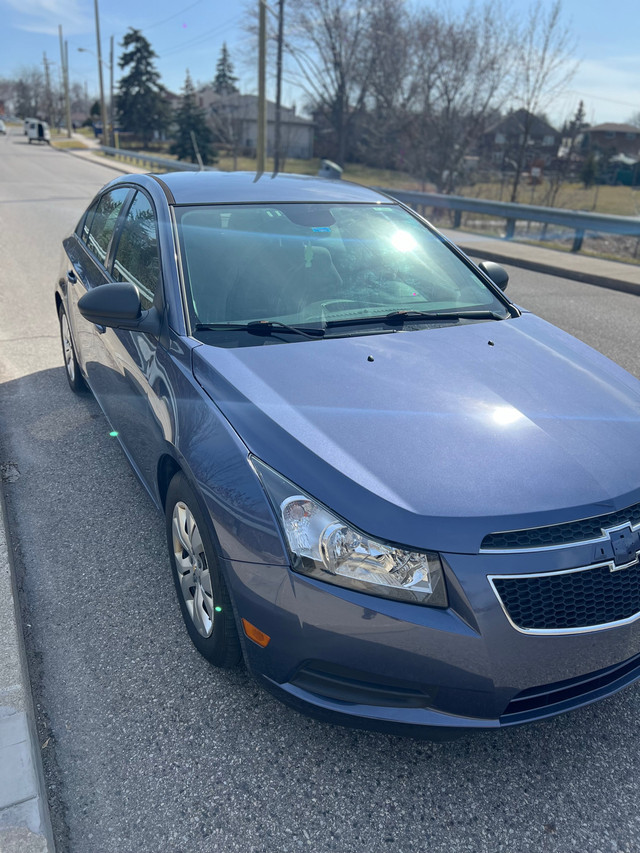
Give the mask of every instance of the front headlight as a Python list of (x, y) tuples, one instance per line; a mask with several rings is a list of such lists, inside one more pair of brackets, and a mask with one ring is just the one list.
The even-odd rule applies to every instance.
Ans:
[(294, 570), (324, 581), (370, 594), (437, 607), (446, 607), (448, 602), (440, 555), (434, 552), (405, 550), (397, 546), (382, 543), (370, 538), (342, 520), (286, 479), (257, 459), (252, 457), (252, 463), (259, 476), (275, 510), (293, 559)]

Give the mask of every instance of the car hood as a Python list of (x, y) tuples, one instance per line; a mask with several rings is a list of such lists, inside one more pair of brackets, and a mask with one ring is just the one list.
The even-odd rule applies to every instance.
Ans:
[(193, 374), (228, 419), (250, 451), (359, 528), (378, 537), (416, 547), (473, 554), (486, 533), (536, 526), (605, 513), (640, 500), (640, 383), (608, 359), (545, 321), (526, 313), (519, 318), (394, 333), (229, 349), (202, 345), (193, 349)]

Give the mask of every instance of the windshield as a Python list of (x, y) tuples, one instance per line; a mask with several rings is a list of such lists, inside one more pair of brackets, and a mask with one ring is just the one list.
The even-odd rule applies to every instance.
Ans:
[(384, 316), (392, 312), (409, 312), (417, 318), (417, 312), (493, 312), (506, 317), (505, 304), (438, 237), (402, 208), (393, 204), (288, 204), (269, 205), (224, 205), (177, 207), (176, 211), (187, 302), (192, 326), (242, 325), (264, 320), (298, 326), (343, 324)]

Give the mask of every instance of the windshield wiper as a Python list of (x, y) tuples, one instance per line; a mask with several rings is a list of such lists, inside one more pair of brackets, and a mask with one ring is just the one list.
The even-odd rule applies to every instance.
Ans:
[(388, 323), (393, 324), (414, 321), (456, 321), (465, 319), (488, 320), (505, 320), (509, 315), (505, 315), (489, 310), (469, 310), (457, 311), (433, 311), (399, 310), (382, 315), (375, 315), (352, 318), (338, 319), (326, 322), (328, 327), (333, 327), (339, 325), (361, 325), (373, 323)]
[(198, 323), (194, 326), (195, 331), (202, 331), (235, 330), (246, 331), (255, 334), (263, 334), (267, 335), (274, 331), (282, 329), (291, 333), (305, 337), (312, 340), (325, 335), (326, 324), (317, 325), (306, 327), (293, 326), (279, 321), (265, 320), (257, 320), (244, 324), (222, 323)]
[(469, 310), (453, 311), (433, 311), (397, 310), (385, 315), (385, 319), (390, 320), (394, 320), (431, 319), (435, 320), (448, 319), (490, 319), (501, 320), (506, 319), (506, 316), (495, 311), (474, 309)]

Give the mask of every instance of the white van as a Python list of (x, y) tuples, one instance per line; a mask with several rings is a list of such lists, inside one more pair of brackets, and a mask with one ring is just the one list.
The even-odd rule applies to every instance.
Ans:
[(31, 119), (28, 124), (27, 131), (29, 145), (33, 140), (40, 142), (50, 143), (50, 130), (47, 122), (35, 119)]

